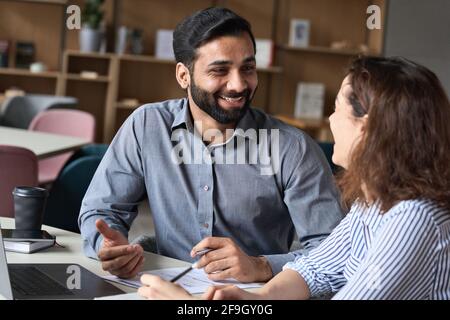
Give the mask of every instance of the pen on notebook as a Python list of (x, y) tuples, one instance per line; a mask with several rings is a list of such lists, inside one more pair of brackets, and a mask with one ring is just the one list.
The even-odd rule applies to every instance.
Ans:
[[(174, 282), (178, 280), (185, 275), (195, 268), (197, 263), (195, 263), (193, 264), (182, 272), (170, 280), (170, 282)], [(210, 251), (212, 251), (212, 249), (206, 248), (208, 249), (201, 250), (197, 252), (196, 251), (196, 256), (201, 256), (205, 254)]]

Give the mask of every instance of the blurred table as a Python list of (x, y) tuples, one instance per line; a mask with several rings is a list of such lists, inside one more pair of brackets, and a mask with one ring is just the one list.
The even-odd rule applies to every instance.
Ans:
[(20, 147), (28, 149), (34, 152), (38, 159), (43, 159), (70, 151), (74, 151), (91, 142), (83, 139), (73, 137), (27, 130), (7, 127), (0, 126), (0, 145), (7, 145)]

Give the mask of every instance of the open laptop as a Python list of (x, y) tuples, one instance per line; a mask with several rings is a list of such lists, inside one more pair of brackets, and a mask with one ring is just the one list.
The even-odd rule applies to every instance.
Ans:
[[(7, 261), (1, 231), (0, 234), (0, 295), (9, 300), (16, 299), (93, 299), (97, 297), (123, 294), (124, 292), (86, 269), (76, 264), (8, 264)], [(80, 269), (80, 278), (78, 283), (73, 277), (77, 272)], [(69, 287), (79, 287), (79, 289), (69, 289)]]

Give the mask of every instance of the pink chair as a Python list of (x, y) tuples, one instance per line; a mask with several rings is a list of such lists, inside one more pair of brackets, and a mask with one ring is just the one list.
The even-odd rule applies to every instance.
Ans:
[[(92, 142), (94, 141), (95, 129), (95, 118), (89, 113), (77, 110), (59, 109), (40, 112), (32, 121), (29, 127), (29, 130), (51, 133), (64, 135), (82, 138)], [(39, 169), (38, 174), (38, 178), (39, 184), (46, 184), (54, 181), (57, 177), (64, 165), (74, 152), (69, 152), (67, 153), (39, 161), (38, 165)]]
[(7, 217), (14, 217), (14, 209), (12, 192), (16, 186), (38, 186), (38, 161), (36, 155), (31, 151), (27, 149), (19, 147), (0, 145), (0, 216)]

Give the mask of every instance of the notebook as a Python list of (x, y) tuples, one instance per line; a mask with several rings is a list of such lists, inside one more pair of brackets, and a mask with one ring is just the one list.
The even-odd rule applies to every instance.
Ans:
[(55, 242), (55, 240), (50, 240), (46, 241), (4, 241), (4, 246), (6, 251), (16, 252), (23, 253), (33, 253), (54, 246)]
[(25, 230), (7, 229), (3, 229), (1, 230), (3, 238), (5, 250), (10, 251), (24, 253), (31, 253), (51, 247), (55, 245), (55, 237), (44, 230), (29, 231)]

